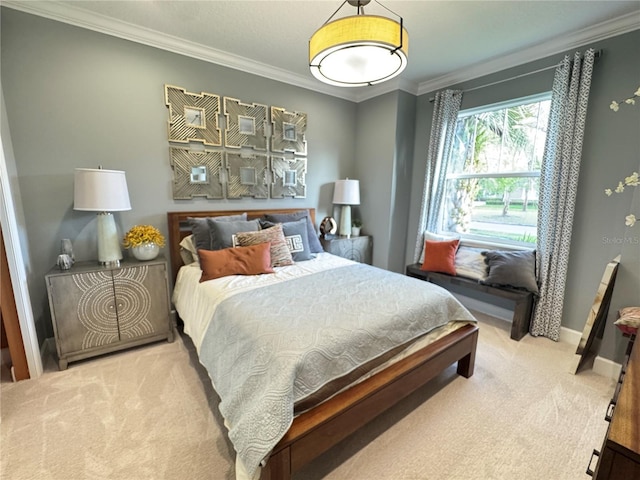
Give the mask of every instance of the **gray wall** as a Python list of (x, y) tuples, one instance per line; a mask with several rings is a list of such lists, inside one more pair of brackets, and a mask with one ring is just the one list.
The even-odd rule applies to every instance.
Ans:
[[(25, 251), (29, 287), (39, 340), (52, 336), (44, 279), (45, 274), (54, 264), (62, 238), (71, 238), (78, 260), (97, 259), (95, 213), (73, 211), (73, 177), (75, 167), (102, 167), (126, 170), (132, 210), (114, 214), (122, 232), (135, 224), (150, 223), (167, 233), (166, 212), (180, 210), (212, 210), (266, 208), (317, 208), (318, 221), (332, 211), (333, 182), (353, 170), (356, 104), (241, 72), (16, 11), (1, 8), (1, 74), (9, 131), (3, 128), (2, 137), (12, 141), (15, 163), (26, 227)], [(308, 113), (308, 166), (306, 199), (215, 201), (211, 200), (173, 201), (171, 188), (172, 174), (169, 161), (167, 134), (167, 108), (164, 104), (164, 83), (180, 86), (192, 92), (203, 91)]]
[[(606, 264), (618, 254), (623, 254), (600, 354), (608, 359), (621, 360), (626, 341), (613, 325), (618, 308), (640, 305), (640, 224), (632, 228), (625, 227), (624, 217), (630, 212), (640, 213), (638, 189), (608, 198), (603, 193), (605, 188), (611, 187), (634, 171), (640, 171), (640, 105), (623, 107), (616, 114), (608, 108), (611, 101), (630, 97), (640, 85), (640, 30), (581, 47), (581, 52), (590, 47), (603, 50), (603, 55), (595, 64), (589, 103), (581, 169), (579, 182), (562, 326), (582, 331)], [(428, 100), (434, 96), (434, 91), (417, 98), (416, 132), (410, 215), (407, 243), (406, 262), (412, 262), (416, 235), (433, 105)], [(462, 109), (464, 109), (551, 90), (553, 69), (463, 94)], [(535, 70), (559, 62), (562, 54), (544, 59), (451, 87), (468, 89)]]
[(355, 171), (357, 176), (361, 181), (361, 208), (363, 212), (364, 232), (373, 236), (374, 243), (373, 254), (373, 264), (379, 267), (398, 272), (403, 272), (405, 265), (405, 234), (407, 230), (410, 199), (409, 183), (412, 171), (416, 97), (402, 91), (396, 91), (363, 102), (358, 105), (357, 115), (356, 158)]

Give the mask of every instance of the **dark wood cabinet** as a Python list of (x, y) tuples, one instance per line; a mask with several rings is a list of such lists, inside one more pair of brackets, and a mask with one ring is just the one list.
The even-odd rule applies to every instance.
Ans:
[(599, 457), (595, 472), (588, 469), (587, 473), (599, 480), (623, 480), (640, 479), (640, 346), (636, 345), (634, 335), (630, 340), (617, 385), (606, 413), (605, 418), (610, 424), (600, 452), (594, 451), (594, 455)]

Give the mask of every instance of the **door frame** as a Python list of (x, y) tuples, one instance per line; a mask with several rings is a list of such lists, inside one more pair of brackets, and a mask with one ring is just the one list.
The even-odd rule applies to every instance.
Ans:
[[(14, 293), (22, 339), (30, 375), (32, 379), (40, 377), (43, 372), (42, 361), (28, 287), (26, 271), (18, 234), (18, 227), (5, 157), (4, 143), (0, 134), (0, 222), (2, 227), (9, 270)], [(4, 116), (4, 104), (1, 110)], [(2, 123), (6, 125), (4, 118)]]

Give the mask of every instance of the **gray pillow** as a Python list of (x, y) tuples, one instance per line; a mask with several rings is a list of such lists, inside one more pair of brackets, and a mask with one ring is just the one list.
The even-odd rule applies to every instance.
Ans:
[[(283, 231), (287, 245), (292, 256), (294, 263), (311, 259), (312, 257), (308, 240), (307, 223), (306, 218), (302, 218), (297, 221), (282, 223)], [(265, 220), (261, 220), (260, 223), (263, 229), (269, 228), (277, 224), (266, 220)]]
[(298, 212), (284, 214), (276, 213), (263, 215), (265, 220), (276, 223), (286, 223), (296, 221), (302, 218), (306, 218), (307, 222), (307, 229), (309, 246), (312, 253), (316, 253), (325, 252), (320, 242), (314, 226), (311, 220), (308, 210), (303, 210)]
[(235, 234), (239, 232), (246, 232), (259, 231), (261, 228), (258, 220), (242, 221), (233, 221), (227, 220), (223, 221), (219, 221), (215, 218), (208, 218), (209, 227), (212, 235), (212, 241), (211, 250), (218, 250), (235, 246), (234, 239)]
[(512, 287), (525, 289), (538, 295), (539, 291), (536, 279), (536, 265), (535, 250), (524, 250), (522, 251), (487, 251), (483, 252), (488, 266), (488, 275), (481, 283), (492, 285), (508, 286)]
[(247, 216), (246, 212), (238, 215), (223, 216), (217, 217), (204, 217), (200, 218), (194, 217), (188, 217), (187, 221), (193, 234), (193, 238), (196, 249), (201, 249), (212, 250), (212, 241), (210, 228), (208, 222), (208, 218), (214, 219), (217, 221), (231, 221), (246, 220)]

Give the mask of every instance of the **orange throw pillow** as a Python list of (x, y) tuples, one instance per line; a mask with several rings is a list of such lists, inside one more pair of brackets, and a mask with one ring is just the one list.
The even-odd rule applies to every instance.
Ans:
[(456, 275), (455, 262), (455, 256), (459, 243), (459, 239), (447, 241), (438, 241), (426, 240), (424, 249), (425, 255), (421, 270), (426, 271), (445, 273), (454, 276)]
[(263, 243), (261, 244), (245, 247), (228, 248), (214, 251), (206, 250), (198, 250), (202, 272), (200, 282), (231, 275), (254, 275), (274, 272), (271, 266), (270, 243)]

